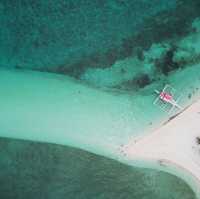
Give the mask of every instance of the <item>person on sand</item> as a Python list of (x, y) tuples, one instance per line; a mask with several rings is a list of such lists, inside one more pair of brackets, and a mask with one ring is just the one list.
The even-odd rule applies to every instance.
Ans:
[(126, 150), (125, 147), (125, 145), (121, 144), (119, 148), (119, 151), (123, 156), (127, 156), (127, 154), (125, 150)]
[(196, 137), (196, 142), (199, 146), (200, 144), (200, 137)]

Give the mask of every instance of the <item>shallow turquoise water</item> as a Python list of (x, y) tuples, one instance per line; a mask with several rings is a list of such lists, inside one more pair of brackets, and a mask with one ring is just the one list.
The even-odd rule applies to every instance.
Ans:
[(37, 198), (60, 199), (64, 198), (73, 199), (134, 199), (168, 199), (172, 198), (183, 199), (195, 199), (195, 195), (186, 183), (174, 176), (166, 173), (148, 169), (141, 169), (127, 166), (113, 160), (77, 149), (47, 144), (40, 144), (31, 142), (6, 139), (0, 139), (0, 195), (4, 199), (24, 199), (28, 198), (33, 199)]

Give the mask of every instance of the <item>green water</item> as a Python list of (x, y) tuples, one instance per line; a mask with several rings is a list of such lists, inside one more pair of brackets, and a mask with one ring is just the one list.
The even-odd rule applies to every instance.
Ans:
[(195, 195), (186, 183), (174, 176), (163, 172), (159, 172), (155, 170), (147, 169), (141, 169), (127, 166), (113, 160), (77, 149), (73, 148), (47, 144), (42, 144), (24, 141), (19, 141), (8, 139), (0, 139), (0, 197), (3, 199), (43, 199), (41, 198), (50, 199), (103, 199), (170, 199), (175, 198), (180, 199), (195, 199)]

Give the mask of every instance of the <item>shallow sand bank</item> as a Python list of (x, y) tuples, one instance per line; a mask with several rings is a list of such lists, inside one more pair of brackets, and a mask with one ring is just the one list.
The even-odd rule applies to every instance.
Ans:
[[(107, 155), (116, 152), (115, 149), (122, 143), (126, 144), (132, 135), (137, 135), (142, 126), (147, 126), (158, 114), (154, 107), (149, 106), (154, 96), (142, 96), (114, 95), (88, 87), (72, 79), (65, 76), (43, 73), (27, 71), (7, 70), (0, 70), (0, 91), (1, 89), (0, 106), (1, 111), (0, 114), (0, 136), (5, 137), (14, 138), (59, 144), (73, 146), (99, 154)], [(141, 113), (141, 108), (145, 109), (149, 107), (148, 114)]]

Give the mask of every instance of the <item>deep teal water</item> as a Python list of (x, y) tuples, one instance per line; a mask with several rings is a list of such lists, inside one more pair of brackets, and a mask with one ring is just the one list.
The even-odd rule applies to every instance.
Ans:
[(148, 169), (140, 169), (124, 165), (116, 161), (77, 149), (69, 147), (65, 147), (47, 144), (40, 144), (31, 142), (6, 139), (0, 139), (0, 198), (5, 199), (44, 199), (95, 199), (169, 199), (195, 199), (195, 195), (186, 183), (176, 177), (166, 173)]
[[(121, 0), (92, 0), (55, 0), (26, 1), (22, 0), (10, 1), (2, 0), (0, 3), (0, 21), (1, 25), (0, 36), (0, 66), (10, 67), (41, 68), (47, 68), (67, 66), (78, 63), (81, 60), (92, 54), (97, 54), (92, 58), (98, 60), (101, 53), (120, 46), (124, 39), (137, 32), (145, 17), (150, 16), (163, 10), (167, 10), (175, 7), (175, 0), (153, 0), (149, 1), (145, 0), (129, 0), (125, 1)], [(109, 56), (111, 60), (115, 53), (111, 51)], [(105, 59), (102, 63), (106, 63)]]
[(141, 56), (141, 51), (150, 47), (152, 43), (159, 42), (173, 38), (181, 37), (188, 32), (193, 19), (199, 16), (200, 5), (198, 0), (188, 1), (190, 0), (126, 0), (128, 1), (120, 0), (96, 0), (92, 1), (88, 0), (66, 0), (54, 0), (26, 1), (22, 0), (10, 1), (2, 0), (0, 3), (0, 21), (1, 25), (0, 34), (0, 67), (15, 68), (28, 68), (59, 73), (69, 74), (77, 78), (89, 67), (98, 67), (103, 68), (108, 67), (116, 61), (134, 55)]

